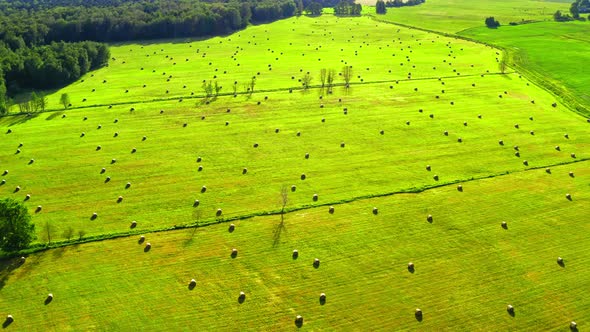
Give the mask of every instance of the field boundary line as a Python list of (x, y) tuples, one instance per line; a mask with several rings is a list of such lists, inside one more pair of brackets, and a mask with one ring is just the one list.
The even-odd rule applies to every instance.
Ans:
[(334, 206), (377, 198), (387, 197), (395, 195), (406, 194), (419, 194), (431, 190), (448, 186), (495, 178), (537, 170), (549, 167), (563, 166), (590, 161), (590, 157), (565, 162), (543, 165), (520, 170), (503, 172), (464, 179), (460, 179), (433, 185), (427, 185), (420, 187), (413, 187), (390, 192), (371, 194), (347, 198), (342, 200), (313, 205), (306, 204), (301, 206), (289, 208), (266, 211), (260, 211), (249, 214), (235, 216), (227, 218), (219, 218), (213, 221), (200, 224), (198, 223), (176, 225), (160, 228), (142, 231), (132, 231), (117, 233), (110, 233), (87, 237), (80, 240), (69, 240), (59, 241), (49, 244), (37, 244), (27, 249), (14, 253), (1, 253), (0, 259), (6, 259), (23, 255), (27, 255), (48, 250), (53, 249), (106, 240), (110, 240), (146, 234), (159, 233), (170, 231), (205, 227), (235, 221), (252, 219), (257, 217), (276, 216), (312, 209), (329, 206)]

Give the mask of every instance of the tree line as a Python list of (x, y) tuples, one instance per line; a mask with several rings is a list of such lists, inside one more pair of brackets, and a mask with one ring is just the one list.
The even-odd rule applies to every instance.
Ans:
[[(567, 14), (563, 14), (560, 10), (556, 11), (553, 16), (554, 20), (560, 22), (578, 20), (583, 21), (587, 20), (579, 15), (585, 13), (590, 13), (590, 0), (575, 0), (570, 6), (569, 11), (571, 15)], [(590, 21), (590, 14), (587, 19)]]
[(425, 0), (406, 0), (408, 1), (400, 0), (390, 0), (386, 1), (382, 0), (378, 0), (376, 3), (376, 13), (379, 14), (386, 14), (388, 6), (389, 7), (394, 7), (394, 8), (406, 6), (412, 6), (419, 5), (425, 2)]

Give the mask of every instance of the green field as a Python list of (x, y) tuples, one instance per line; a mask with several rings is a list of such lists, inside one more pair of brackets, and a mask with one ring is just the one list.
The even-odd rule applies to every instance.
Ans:
[[(503, 25), (507, 25), (511, 22), (519, 23), (523, 21), (551, 21), (553, 13), (558, 10), (567, 14), (571, 1), (514, 0), (500, 0), (496, 1), (488, 0), (471, 1), (453, 0), (428, 0), (423, 4), (416, 6), (396, 8), (388, 8), (387, 15), (378, 17), (394, 22), (428, 29), (453, 34), (459, 33), (463, 30), (480, 26), (485, 26), (484, 21), (486, 17), (493, 16)], [(374, 13), (374, 8), (367, 8), (367, 12)]]
[(589, 22), (570, 22), (566, 23), (554, 22), (545, 22), (518, 26), (505, 26), (495, 30), (491, 30), (483, 27), (464, 30), (461, 34), (478, 40), (482, 40), (492, 44), (501, 46), (508, 50), (514, 64), (520, 69), (526, 70), (539, 81), (549, 82), (558, 88), (563, 97), (572, 100), (577, 104), (581, 104), (582, 114), (590, 115), (590, 87), (582, 68), (589, 59), (588, 55), (590, 51), (590, 38), (588, 34), (590, 27)]
[[(590, 252), (586, 217), (590, 203), (590, 139), (587, 120), (558, 102), (556, 97), (512, 69), (502, 75), (498, 64), (502, 52), (488, 46), (373, 20), (369, 17), (341, 18), (325, 15), (317, 18), (301, 17), (253, 27), (227, 37), (112, 46), (109, 66), (86, 75), (83, 79), (49, 96), (51, 112), (0, 118), (0, 196), (23, 200), (33, 215), (40, 246), (49, 241), (69, 245), (32, 254), (21, 267), (13, 260), (0, 262), (0, 317), (12, 314), (16, 320), (6, 330), (129, 330), (166, 327), (173, 330), (296, 330), (295, 315), (304, 316), (303, 330), (442, 330), (566, 330), (573, 319), (583, 331), (590, 309), (584, 289), (588, 288)], [(332, 93), (319, 85), (322, 67), (340, 73), (346, 64), (354, 68), (350, 89), (338, 74)], [(218, 80), (222, 95), (207, 100), (201, 87), (203, 80)], [(62, 93), (69, 93), (73, 107), (64, 111), (58, 100)], [(303, 90), (299, 81), (307, 71), (313, 77), (311, 89)], [(255, 93), (247, 94), (243, 85), (256, 75)], [(77, 244), (78, 231), (84, 231), (84, 240), (115, 239)], [(423, 321), (414, 317), (415, 308), (424, 310)], [(50, 304), (42, 303), (49, 292), (56, 297)], [(515, 305), (515, 316), (506, 313), (507, 304)], [(413, 274), (407, 270), (408, 261), (417, 264)], [(187, 287), (192, 277), (198, 281), (194, 290)], [(241, 290), (247, 294), (243, 304), (237, 300)], [(137, 243), (141, 234), (152, 247)], [(313, 258), (322, 259), (319, 268), (312, 267)], [(325, 304), (318, 303), (321, 292), (328, 296)], [(296, 261), (290, 256), (295, 248), (301, 253)], [(229, 257), (233, 247), (240, 250), (236, 258)], [(556, 257), (564, 257), (565, 266), (557, 265)], [(73, 240), (63, 232), (73, 228)], [(228, 233), (230, 221), (237, 229)], [(282, 215), (283, 196), (288, 198)], [(236, 97), (231, 88), (237, 80)]]
[[(550, 175), (543, 170), (526, 171), (496, 178), (465, 183), (461, 193), (452, 185), (416, 194), (402, 194), (335, 205), (332, 215), (325, 206), (287, 214), (279, 238), (280, 216), (260, 217), (235, 223), (235, 232), (229, 233), (227, 223), (198, 229), (146, 234), (153, 248), (146, 253), (135, 237), (85, 244), (46, 251), (29, 257), (24, 265), (12, 271), (5, 266), (0, 284), (2, 314), (9, 310), (16, 320), (8, 330), (132, 330), (149, 327), (176, 330), (296, 330), (294, 322), (296, 315), (304, 316), (303, 330), (440, 330), (568, 330), (569, 321), (576, 320), (581, 331), (587, 327), (590, 310), (585, 290), (590, 287), (588, 223), (582, 217), (590, 202), (590, 168), (587, 162), (552, 168)], [(422, 323), (415, 320), (415, 308), (421, 308), (424, 313)], [(505, 310), (509, 303), (516, 309), (512, 318)], [(326, 293), (326, 304), (319, 304), (319, 293)], [(237, 301), (241, 290), (247, 295), (243, 304)], [(194, 278), (197, 282), (195, 289), (188, 290), (189, 281)], [(46, 306), (44, 301), (49, 292), (55, 299)], [(407, 270), (408, 261), (415, 264), (414, 274)], [(564, 257), (564, 268), (557, 264), (556, 257)], [(233, 247), (239, 251), (236, 258), (229, 257)], [(291, 258), (293, 249), (300, 251), (297, 260)], [(314, 258), (321, 259), (317, 270), (312, 265)], [(572, 194), (572, 201), (565, 200), (565, 193)], [(501, 221), (507, 221), (507, 230), (501, 227)], [(372, 214), (373, 207), (380, 209), (377, 215)], [(426, 219), (428, 214), (434, 217), (430, 224)]]

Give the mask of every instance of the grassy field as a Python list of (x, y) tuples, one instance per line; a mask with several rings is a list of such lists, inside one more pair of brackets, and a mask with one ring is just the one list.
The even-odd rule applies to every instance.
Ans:
[[(485, 26), (484, 21), (486, 17), (493, 16), (503, 25), (507, 25), (511, 22), (531, 21), (545, 21), (552, 20), (553, 13), (558, 10), (567, 13), (571, 1), (510, 0), (500, 0), (496, 1), (488, 0), (473, 1), (451, 0), (428, 0), (423, 4), (416, 6), (396, 8), (388, 8), (387, 14), (379, 17), (393, 22), (454, 34), (475, 27)], [(374, 14), (374, 8), (367, 9), (369, 13)]]
[[(581, 332), (587, 328), (590, 309), (585, 291), (590, 287), (589, 225), (581, 217), (590, 205), (590, 162), (551, 168), (551, 175), (543, 169), (465, 183), (461, 193), (454, 184), (417, 194), (402, 194), (335, 205), (332, 215), (325, 206), (287, 214), (281, 227), (279, 216), (262, 217), (236, 222), (232, 233), (226, 223), (197, 229), (148, 234), (145, 240), (153, 245), (150, 251), (134, 237), (61, 248), (32, 255), (18, 268), (3, 265), (0, 277), (0, 314), (12, 314), (15, 320), (8, 329), (15, 331), (120, 330), (142, 329), (203, 330), (297, 330), (294, 321), (297, 314), (304, 317), (303, 330), (441, 330), (547, 330), (566, 331), (571, 320), (577, 321)], [(416, 307), (423, 310), (423, 321), (417, 321), (413, 314)], [(508, 315), (506, 308), (509, 304), (515, 307), (515, 316)], [(49, 292), (55, 296), (51, 303), (43, 304)], [(189, 290), (189, 280), (197, 280), (196, 288)], [(247, 295), (243, 304), (238, 299), (241, 290)], [(322, 305), (319, 300), (320, 293), (326, 293), (326, 302)], [(321, 259), (318, 269), (311, 266), (315, 258)], [(238, 250), (237, 258), (230, 258), (232, 247)], [(414, 262), (414, 273), (406, 269), (409, 262)], [(294, 248), (300, 253), (297, 259), (291, 258)], [(564, 266), (557, 265), (557, 257), (563, 257)], [(565, 193), (571, 193), (572, 201), (565, 199)], [(501, 227), (502, 220), (507, 222), (507, 230)], [(372, 213), (373, 207), (378, 207), (378, 215)]]
[[(318, 91), (290, 93), (286, 91), (268, 93), (268, 100), (257, 94), (250, 99), (225, 97), (196, 109), (178, 101), (138, 104), (132, 113), (126, 104), (109, 110), (103, 108), (71, 110), (65, 118), (59, 113), (42, 114), (33, 119), (9, 117), (2, 119), (1, 164), (9, 173), (1, 177), (7, 181), (0, 188), (1, 195), (24, 200), (27, 193), (32, 196), (26, 203), (32, 211), (41, 204), (42, 210), (34, 215), (41, 241), (48, 222), (56, 240), (68, 227), (85, 230), (88, 235), (127, 232), (133, 219), (139, 223), (136, 231), (215, 221), (217, 208), (223, 208), (223, 219), (280, 210), (280, 187), (296, 185), (288, 207), (293, 208), (350, 200), (355, 198), (426, 187), (457, 181), (588, 158), (588, 125), (584, 119), (560, 107), (552, 108), (552, 97), (513, 74), (464, 77), (354, 86), (347, 95), (338, 87), (334, 94), (319, 100)], [(519, 146), (520, 157), (515, 156), (515, 145)], [(312, 200), (314, 194), (320, 195), (317, 203)], [(97, 220), (90, 220), (94, 212), (98, 214)], [(192, 207), (195, 200), (200, 202), (199, 207)]]
[[(249, 83), (252, 77), (256, 77), (255, 91), (299, 88), (303, 85), (299, 81), (308, 71), (312, 77), (311, 85), (320, 85), (320, 69), (325, 68), (341, 73), (344, 66), (353, 66), (352, 84), (407, 79), (410, 75), (413, 79), (477, 74), (498, 71), (495, 50), (464, 41), (376, 22), (369, 17), (355, 18), (338, 18), (328, 15), (315, 18), (301, 17), (288, 19), (269, 25), (259, 25), (226, 37), (218, 37), (200, 41), (165, 41), (149, 44), (127, 44), (111, 48), (112, 59), (107, 67), (87, 75), (81, 80), (48, 97), (49, 108), (63, 109), (59, 102), (62, 93), (68, 93), (73, 107), (143, 102), (158, 99), (179, 99), (204, 95), (203, 81), (217, 81), (223, 94), (233, 94), (234, 82), (238, 93), (245, 92), (244, 85)], [(343, 77), (338, 74), (334, 83), (344, 84)], [(189, 104), (194, 107), (194, 102), (186, 99)]]
[(552, 22), (542, 22), (533, 24), (514, 26), (506, 26), (493, 30), (481, 27), (462, 31), (462, 35), (503, 47), (509, 50), (512, 62), (520, 69), (528, 70), (537, 77), (538, 81), (548, 81), (559, 88), (564, 97), (574, 100), (586, 108), (584, 113), (590, 115), (590, 88), (586, 77), (582, 74), (581, 69), (590, 59), (590, 38), (588, 34), (590, 30), (590, 22), (572, 22), (568, 23)]
[[(16, 317), (7, 330), (124, 330), (166, 327), (175, 330), (296, 330), (295, 315), (304, 316), (303, 329), (372, 330), (412, 329), (509, 330), (566, 330), (573, 319), (584, 329), (590, 309), (584, 289), (588, 288), (590, 258), (586, 217), (590, 203), (590, 138), (586, 119), (556, 102), (556, 98), (516, 72), (499, 73), (499, 50), (470, 42), (374, 21), (368, 17), (342, 19), (327, 15), (316, 18), (301, 17), (249, 28), (231, 36), (198, 41), (171, 41), (113, 46), (110, 65), (48, 97), (53, 112), (0, 118), (0, 196), (23, 200), (34, 216), (40, 243), (65, 241), (68, 228), (87, 237), (131, 236), (68, 246), (31, 254), (21, 267), (14, 260), (0, 262), (0, 315)], [(353, 65), (354, 77), (348, 90), (339, 75), (332, 93), (319, 87), (322, 67), (340, 72), (344, 65)], [(223, 95), (205, 101), (201, 83), (217, 79)], [(61, 93), (69, 93), (73, 108), (63, 111), (58, 103)], [(304, 91), (299, 81), (309, 70), (314, 88)], [(244, 94), (244, 84), (256, 75), (255, 94)], [(424, 310), (422, 321), (413, 316), (416, 308)], [(287, 200), (283, 223), (280, 213), (284, 196)], [(505, 312), (508, 304), (515, 305), (514, 317)], [(326, 292), (327, 302), (321, 305), (318, 294)], [(195, 289), (189, 289), (190, 279), (198, 280)], [(319, 268), (312, 267), (314, 257), (321, 260)], [(196, 224), (205, 227), (170, 230)], [(300, 257), (293, 260), (292, 250), (299, 249)], [(407, 271), (408, 262), (415, 263), (415, 271)], [(242, 304), (238, 297), (241, 290), (247, 295)], [(45, 305), (48, 292), (56, 297)], [(233, 247), (239, 250), (236, 257), (229, 256)], [(231, 86), (238, 81), (235, 98)], [(555, 261), (563, 256), (563, 267)]]

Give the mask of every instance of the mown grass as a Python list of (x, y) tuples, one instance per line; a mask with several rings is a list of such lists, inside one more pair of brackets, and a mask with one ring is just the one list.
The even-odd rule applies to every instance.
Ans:
[[(571, 2), (559, 1), (550, 1), (528, 0), (524, 1), (514, 0), (505, 0), (493, 1), (489, 0), (477, 1), (445, 0), (428, 0), (423, 4), (416, 6), (396, 8), (388, 8), (387, 14), (379, 17), (393, 22), (454, 34), (470, 28), (484, 26), (485, 17), (493, 16), (503, 25), (507, 25), (511, 22), (520, 23), (524, 21), (550, 21), (554, 12), (560, 10), (567, 13)], [(367, 11), (374, 15), (374, 7)]]
[(321, 68), (334, 69), (337, 75), (335, 83), (344, 84), (343, 76), (338, 75), (346, 65), (353, 66), (352, 83), (406, 79), (410, 72), (413, 79), (433, 77), (476, 74), (498, 71), (495, 50), (468, 42), (373, 21), (370, 17), (338, 18), (331, 15), (318, 17), (297, 17), (266, 25), (254, 26), (230, 36), (197, 41), (185, 40), (162, 41), (157, 43), (129, 44), (112, 47), (109, 67), (90, 73), (77, 82), (47, 97), (51, 109), (64, 109), (59, 103), (61, 93), (68, 93), (73, 107), (149, 101), (156, 99), (176, 99), (204, 95), (203, 81), (217, 81), (223, 94), (232, 94), (235, 81), (238, 94), (245, 91), (244, 85), (250, 82), (252, 76), (256, 77), (255, 91), (297, 88), (302, 86), (300, 80), (308, 71), (312, 77), (311, 85), (321, 85), (320, 72)]
[[(347, 95), (341, 86), (321, 100), (317, 89), (306, 93), (285, 91), (254, 95), (252, 99), (223, 97), (211, 104), (196, 107), (175, 101), (139, 104), (130, 113), (129, 105), (71, 110), (64, 119), (60, 114), (42, 114), (21, 124), (10, 125), (21, 118), (10, 117), (2, 119), (1, 164), (10, 173), (1, 177), (7, 181), (0, 188), (1, 195), (24, 200), (26, 194), (32, 194), (27, 204), (32, 211), (40, 204), (43, 209), (34, 216), (40, 241), (46, 241), (43, 228), (49, 223), (56, 241), (68, 227), (85, 230), (88, 235), (127, 232), (133, 219), (138, 222), (138, 231), (180, 225), (215, 222), (217, 208), (223, 209), (223, 218), (280, 210), (280, 187), (296, 185), (288, 207), (310, 206), (444, 183), (576, 160), (569, 155), (575, 153), (577, 159), (588, 158), (587, 124), (584, 119), (560, 107), (552, 108), (553, 98), (513, 74), (396, 82), (352, 87)], [(520, 158), (515, 156), (514, 145), (519, 145)], [(320, 195), (317, 203), (312, 200), (313, 194)], [(99, 215), (95, 221), (90, 219), (95, 211)], [(199, 207), (193, 207), (195, 199), (200, 201)], [(21, 142), (20, 153), (15, 153)]]
[[(236, 222), (233, 234), (225, 223), (197, 229), (148, 234), (145, 240), (153, 245), (148, 253), (136, 237), (72, 246), (31, 255), (23, 266), (10, 268), (4, 265), (1, 274), (0, 301), (1, 315), (12, 314), (15, 319), (9, 330), (125, 330), (141, 328), (248, 330), (295, 330), (295, 315), (304, 316), (303, 329), (384, 330), (403, 329), (520, 330), (566, 330), (573, 319), (583, 331), (590, 313), (584, 290), (590, 288), (588, 226), (580, 217), (590, 203), (588, 162), (552, 168), (550, 175), (541, 169), (463, 184), (462, 193), (453, 185), (415, 194), (403, 194), (336, 205), (333, 215), (324, 207), (287, 214), (281, 227), (279, 215)], [(414, 318), (415, 308), (422, 308), (424, 315), (421, 323)], [(510, 316), (505, 309), (509, 303), (515, 307), (515, 317)], [(43, 304), (47, 293), (54, 293), (53, 303)], [(246, 293), (244, 304), (237, 301), (240, 290)], [(328, 295), (324, 306), (319, 303), (319, 293)], [(191, 278), (198, 280), (194, 290), (188, 289)], [(231, 259), (231, 248), (238, 248), (238, 257)], [(317, 269), (311, 265), (315, 257), (322, 261)], [(408, 261), (415, 264), (414, 274), (407, 270)], [(293, 249), (299, 250), (299, 259), (291, 258)], [(556, 261), (559, 255), (566, 264), (562, 268)], [(425, 219), (428, 214), (434, 216), (431, 224)], [(565, 193), (571, 193), (572, 201), (565, 199)], [(373, 215), (373, 207), (378, 207), (380, 213)], [(502, 220), (507, 222), (507, 230), (501, 227)]]

